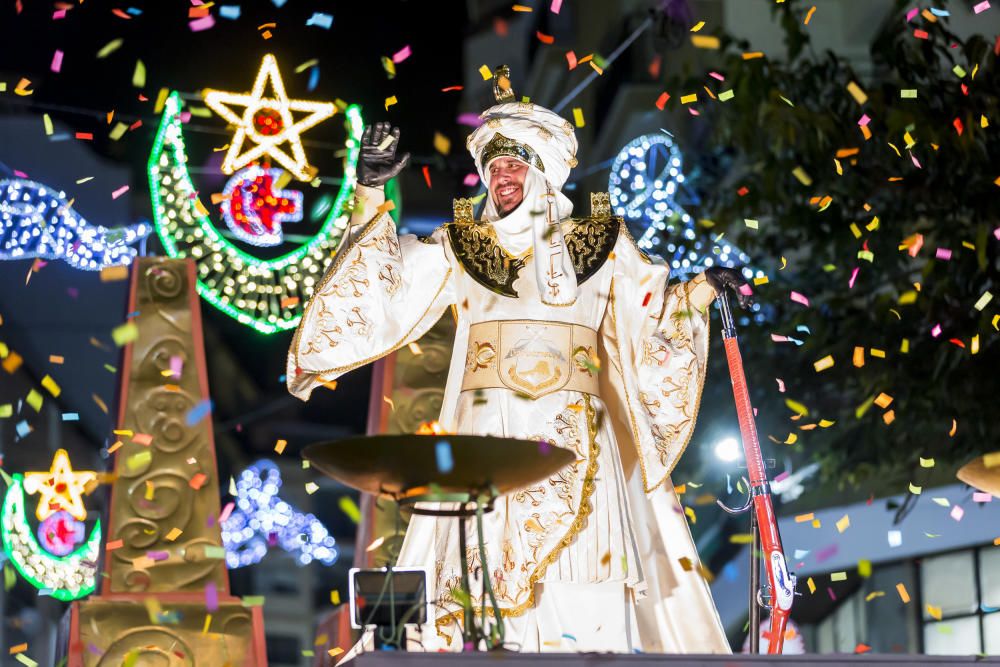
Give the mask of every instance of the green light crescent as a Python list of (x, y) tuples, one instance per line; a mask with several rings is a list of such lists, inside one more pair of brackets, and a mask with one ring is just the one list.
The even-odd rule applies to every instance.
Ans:
[(188, 172), (180, 115), (182, 102), (175, 91), (167, 99), (148, 164), (148, 172), (154, 222), (167, 253), (172, 257), (191, 257), (196, 263), (198, 292), (205, 300), (232, 317), (264, 334), (295, 328), (300, 320), (303, 308), (318, 283), (349, 221), (349, 213), (344, 211), (344, 206), (355, 187), (355, 172), (363, 127), (360, 109), (357, 105), (349, 105), (345, 112), (348, 135), (344, 174), (337, 196), (318, 232), (310, 241), (293, 251), (271, 260), (259, 259), (242, 251), (222, 236), (212, 223)]
[(95, 590), (97, 562), (99, 555), (101, 536), (100, 520), (97, 521), (87, 541), (67, 556), (57, 557), (47, 553), (39, 544), (28, 522), (25, 507), (22, 475), (15, 473), (7, 491), (0, 519), (0, 535), (4, 549), (15, 567), (25, 579), (38, 589), (50, 589), (52, 597), (62, 601), (68, 601), (87, 596)]

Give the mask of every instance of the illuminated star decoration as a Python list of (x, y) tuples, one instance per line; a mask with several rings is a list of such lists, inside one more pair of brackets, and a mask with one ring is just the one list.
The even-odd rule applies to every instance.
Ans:
[(87, 512), (82, 499), (82, 493), (86, 484), (96, 479), (97, 475), (92, 471), (73, 472), (67, 452), (61, 448), (55, 454), (50, 471), (26, 472), (24, 476), (24, 489), (29, 494), (39, 493), (40, 497), (36, 509), (36, 517), (41, 521), (46, 519), (52, 514), (60, 510), (65, 510), (74, 518), (81, 521), (86, 520)]
[(277, 496), (282, 484), (279, 468), (271, 461), (261, 459), (243, 471), (236, 482), (237, 495), (236, 508), (221, 524), (223, 542), (226, 550), (227, 566), (232, 569), (257, 563), (266, 555), (269, 546), (278, 545), (287, 552), (297, 553), (298, 564), (305, 565), (315, 559), (326, 565), (334, 563), (338, 556), (334, 539), (314, 515), (299, 512)]
[(223, 200), (220, 207), (226, 224), (239, 239), (256, 246), (276, 246), (283, 242), (281, 223), (301, 221), (303, 196), (301, 192), (289, 190), (275, 190), (274, 186), (281, 174), (281, 169), (266, 169), (256, 166), (251, 166), (236, 173), (227, 183), (223, 191)]
[(34, 181), (18, 178), (0, 180), (0, 258), (13, 260), (35, 258), (64, 260), (76, 269), (95, 271), (114, 265), (129, 265), (138, 252), (129, 246), (148, 236), (153, 229), (152, 225), (144, 223), (118, 228), (107, 228), (90, 224), (73, 209), (65, 194)]
[[(282, 166), (299, 180), (310, 180), (309, 168), (299, 134), (334, 114), (336, 109), (333, 103), (288, 99), (274, 56), (268, 53), (264, 58), (251, 92), (242, 94), (206, 89), (204, 95), (205, 103), (219, 115), (237, 128), (223, 162), (222, 171), (228, 175), (266, 155)], [(248, 138), (257, 145), (244, 151), (244, 143)], [(296, 121), (293, 117), (293, 112), (304, 112), (308, 114)], [(268, 97), (263, 96), (269, 82), (273, 94)], [(231, 106), (245, 108), (241, 115), (232, 110)], [(290, 154), (280, 146), (286, 142), (290, 145)]]

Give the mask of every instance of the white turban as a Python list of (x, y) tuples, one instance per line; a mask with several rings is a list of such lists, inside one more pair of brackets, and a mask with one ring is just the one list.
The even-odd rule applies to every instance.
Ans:
[[(561, 191), (572, 167), (576, 166), (577, 142), (572, 124), (548, 109), (529, 103), (512, 103), (494, 105), (480, 115), (485, 122), (468, 137), (467, 146), (475, 161), (481, 179), (488, 189), (490, 180), (488, 163), (498, 157), (512, 157), (529, 164), (529, 172), (525, 179), (523, 204), (505, 216), (503, 226), (496, 229), (515, 234), (531, 231), (536, 278), (542, 301), (551, 305), (570, 305), (575, 301), (578, 289), (572, 261), (564, 242), (560, 222), (571, 214), (573, 206)], [(490, 195), (482, 216), (491, 223), (501, 218)], [(540, 208), (539, 203), (544, 206), (544, 215), (532, 214)]]

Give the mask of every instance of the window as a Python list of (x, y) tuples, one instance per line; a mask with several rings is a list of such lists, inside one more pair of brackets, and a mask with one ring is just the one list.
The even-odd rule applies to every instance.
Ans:
[(1000, 551), (992, 546), (924, 558), (920, 565), (922, 630), (924, 654), (938, 655), (1000, 654)]

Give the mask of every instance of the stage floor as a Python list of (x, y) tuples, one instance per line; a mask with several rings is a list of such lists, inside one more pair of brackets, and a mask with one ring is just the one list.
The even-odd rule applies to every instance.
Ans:
[(668, 665), (672, 667), (693, 667), (703, 665), (723, 667), (740, 666), (764, 667), (772, 665), (777, 667), (831, 665), (936, 665), (1000, 664), (1000, 656), (982, 658), (977, 656), (935, 656), (896, 654), (842, 654), (787, 656), (773, 657), (765, 655), (754, 656), (736, 655), (675, 655), (653, 654), (620, 655), (612, 654), (560, 654), (472, 653), (462, 654), (440, 653), (405, 653), (382, 651), (360, 655), (352, 664), (358, 667), (430, 667), (440, 665), (451, 667), (482, 667), (542, 665), (546, 667), (568, 667), (572, 665), (584, 665), (588, 667), (614, 667), (630, 665)]

